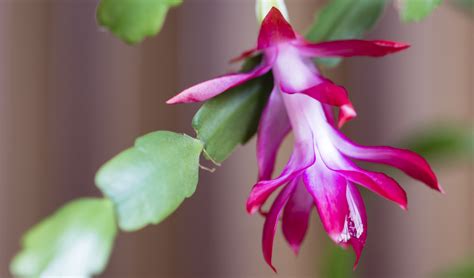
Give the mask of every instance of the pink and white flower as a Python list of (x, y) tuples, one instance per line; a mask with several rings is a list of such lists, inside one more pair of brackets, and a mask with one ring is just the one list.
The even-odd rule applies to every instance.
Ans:
[[(311, 210), (316, 207), (324, 227), (330, 238), (342, 247), (352, 246), (357, 256), (355, 267), (358, 262), (367, 237), (367, 219), (364, 204), (356, 184), (360, 185), (396, 203), (406, 210), (407, 200), (405, 191), (394, 179), (383, 173), (365, 170), (357, 166), (352, 159), (384, 164), (398, 169), (436, 190), (441, 191), (436, 176), (426, 161), (414, 152), (390, 147), (365, 147), (352, 142), (337, 129), (356, 115), (355, 111), (344, 88), (321, 76), (313, 61), (314, 57), (384, 56), (408, 48), (407, 44), (385, 41), (346, 40), (317, 43), (309, 42), (297, 34), (276, 8), (272, 8), (262, 23), (256, 48), (246, 52), (237, 59), (242, 59), (261, 52), (264, 56), (261, 64), (250, 72), (229, 74), (201, 83), (186, 90), (169, 100), (168, 103), (187, 103), (207, 100), (247, 81), (272, 71), (274, 79), (274, 88), (260, 119), (257, 144), (257, 156), (259, 171), (258, 181), (254, 186), (247, 201), (247, 209), (251, 214), (259, 211), (271, 194), (281, 188), (266, 217), (263, 233), (262, 246), (265, 260), (272, 268), (272, 247), (278, 221), (281, 216), (283, 235), (297, 253), (306, 233)], [(294, 150), (289, 160), (279, 176), (272, 178), (277, 153), (281, 143), (291, 130), (294, 135)], [(331, 107), (339, 107), (339, 118), (336, 125)]]

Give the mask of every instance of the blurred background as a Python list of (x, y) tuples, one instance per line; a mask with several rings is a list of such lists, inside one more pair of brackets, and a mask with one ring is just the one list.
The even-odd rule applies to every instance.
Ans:
[[(96, 0), (0, 0), (0, 277), (9, 277), (8, 263), (18, 248), (22, 233), (71, 199), (83, 196), (100, 196), (93, 182), (97, 168), (120, 151), (132, 145), (135, 137), (151, 131), (165, 129), (194, 135), (190, 121), (198, 105), (167, 106), (164, 101), (188, 86), (238, 67), (227, 63), (228, 59), (254, 45), (258, 29), (254, 13), (254, 0), (187, 0), (181, 7), (171, 10), (161, 34), (137, 46), (128, 46), (96, 26), (95, 18)], [(409, 42), (413, 47), (402, 53), (381, 59), (357, 58), (347, 59), (338, 69), (327, 72), (335, 81), (348, 88), (359, 115), (344, 131), (360, 144), (401, 146), (426, 129), (440, 127), (459, 129), (472, 136), (474, 121), (474, 29), (472, 16), (447, 2), (420, 24), (401, 24), (392, 4), (368, 38)], [(279, 272), (276, 276), (265, 263), (261, 254), (260, 243), (263, 220), (260, 216), (248, 216), (244, 206), (247, 195), (256, 178), (255, 140), (240, 148), (213, 174), (202, 171), (196, 194), (185, 202), (178, 211), (161, 224), (135, 233), (119, 233), (107, 271), (101, 277), (325, 277), (321, 270), (328, 253), (328, 241), (316, 213), (312, 214), (311, 228), (297, 258), (277, 233), (274, 262)], [(406, 189), (409, 197), (409, 211), (405, 212), (381, 198), (365, 192), (370, 227), (367, 245), (355, 274), (359, 277), (431, 277), (435, 273), (474, 257), (474, 165), (471, 151), (452, 152), (448, 149), (443, 156), (429, 157), (447, 194), (441, 195), (395, 172), (395, 176)], [(325, 1), (309, 0), (287, 1), (292, 22), (301, 33), (313, 19), (314, 12)], [(284, 163), (292, 146), (288, 141), (278, 161)]]

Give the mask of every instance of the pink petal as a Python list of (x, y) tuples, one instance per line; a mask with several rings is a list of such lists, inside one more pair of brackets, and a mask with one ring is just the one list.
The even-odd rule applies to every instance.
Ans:
[(266, 218), (264, 225), (262, 239), (262, 248), (264, 257), (269, 266), (276, 272), (276, 270), (272, 263), (272, 259), (273, 243), (276, 231), (277, 223), (282, 211), (283, 207), (287, 202), (291, 195), (297, 183), (298, 182), (290, 182), (279, 194), (275, 200)]
[(319, 163), (315, 163), (312, 167), (308, 168), (303, 176), (304, 183), (306, 186), (307, 190), (312, 196), (323, 225), (329, 236), (337, 243), (341, 242), (341, 233), (343, 232), (345, 220), (348, 210), (345, 194), (347, 183), (346, 179), (337, 173), (332, 171), (327, 168), (319, 161)]
[(355, 183), (359, 184), (400, 205), (400, 208), (407, 209), (407, 198), (406, 193), (403, 189), (394, 179), (383, 173), (367, 171), (360, 168), (352, 164), (352, 169), (348, 169), (334, 170), (343, 176), (348, 180)]
[(270, 180), (272, 175), (278, 150), (283, 140), (291, 129), (291, 127), (286, 110), (286, 109), (282, 100), (281, 93), (278, 89), (278, 87), (274, 87), (274, 89), (270, 96), (270, 97), (262, 114), (259, 124), (257, 142), (257, 158), (259, 169), (259, 180)]
[(288, 41), (296, 39), (296, 34), (291, 26), (285, 19), (281, 13), (277, 8), (273, 7), (269, 12), (262, 22), (261, 27), (259, 34), (258, 41), (258, 49), (264, 49), (269, 47), (274, 46), (279, 43)]
[(348, 244), (352, 245), (357, 257), (354, 267), (356, 267), (366, 240), (367, 234), (367, 218), (363, 201), (356, 187), (337, 173), (330, 170), (323, 165), (315, 165), (305, 171), (304, 180), (306, 186), (308, 190), (312, 195), (325, 230), (334, 241), (341, 246), (345, 248)]
[(257, 66), (254, 70), (246, 73), (237, 73), (229, 74), (206, 81), (189, 88), (165, 102), (169, 104), (199, 102), (207, 100), (243, 83), (249, 80), (263, 75), (271, 69), (274, 57), (270, 56), (267, 56), (261, 65)]
[(328, 104), (334, 106), (341, 106), (346, 104), (350, 104), (347, 92), (344, 88), (333, 83), (331, 81), (322, 79), (322, 81), (316, 85), (306, 89), (296, 91), (291, 88), (287, 88), (285, 83), (280, 84), (282, 91), (289, 94), (300, 93), (305, 94), (317, 100), (322, 103)]
[(296, 178), (293, 182), (297, 183), (295, 190), (287, 203), (284, 209), (282, 221), (282, 227), (283, 233), (286, 239), (295, 253), (296, 254), (299, 252), (300, 246), (306, 234), (308, 227), (310, 214), (313, 207), (313, 199), (305, 187), (301, 178)]
[(300, 142), (296, 142), (293, 152), (287, 164), (280, 175), (280, 176), (272, 180), (263, 180), (254, 185), (247, 200), (246, 208), (249, 213), (256, 213), (259, 209), (272, 193), (280, 186), (285, 184), (299, 175), (302, 171), (315, 163), (314, 147), (311, 141), (302, 141)]
[(354, 143), (337, 130), (333, 129), (332, 132), (333, 141), (336, 147), (343, 153), (348, 156), (356, 159), (388, 165), (399, 169), (408, 175), (426, 184), (435, 190), (442, 191), (435, 174), (428, 163), (424, 158), (412, 151), (383, 146), (369, 147), (359, 145)]
[(337, 85), (327, 79), (320, 77), (322, 81), (318, 84), (314, 86), (301, 91), (294, 91), (290, 88), (286, 88), (284, 82), (280, 85), (283, 92), (292, 94), (293, 93), (301, 93), (309, 96), (315, 99), (324, 104), (335, 106), (340, 108), (339, 117), (338, 128), (342, 127), (346, 122), (352, 119), (357, 115), (354, 109), (352, 104), (349, 99), (348, 94), (345, 88)]
[(320, 75), (312, 59), (300, 55), (299, 50), (295, 47), (289, 44), (285, 44), (275, 48), (268, 48), (271, 49), (277, 49), (277, 56), (273, 68), (273, 72), (276, 82), (281, 86), (282, 90), (288, 93), (298, 93), (315, 86), (324, 81), (324, 80)]
[(322, 105), (324, 112), (326, 118), (328, 123), (332, 126), (335, 126), (335, 122), (333, 108), (331, 105), (326, 104), (322, 104)]
[(348, 225), (347, 225), (349, 233), (351, 237), (350, 242), (356, 255), (356, 260), (354, 264), (355, 269), (358, 263), (364, 246), (366, 241), (368, 228), (367, 223), (367, 218), (365, 206), (361, 195), (358, 189), (352, 183), (348, 183), (346, 194), (348, 204), (349, 212), (349, 216), (347, 220)]
[(340, 106), (339, 115), (338, 128), (340, 128), (346, 123), (357, 116), (357, 114), (354, 108), (351, 103)]
[(335, 128), (327, 123), (320, 122), (319, 133), (317, 139), (317, 148), (321, 155), (322, 160), (329, 169), (338, 173), (343, 176), (348, 180), (361, 185), (379, 194), (384, 197), (397, 203), (403, 208), (406, 209), (407, 205), (407, 200), (406, 193), (396, 181), (390, 177), (382, 173), (367, 171), (360, 168), (350, 160), (341, 154), (334, 144), (336, 139), (333, 133)]
[(314, 43), (304, 42), (300, 40), (294, 44), (296, 44), (303, 55), (318, 57), (335, 57), (367, 56), (378, 57), (397, 52), (406, 49), (410, 45), (402, 43), (389, 41), (375, 40), (371, 41), (361, 40), (343, 40)]
[(237, 62), (245, 59), (254, 55), (258, 50), (257, 48), (254, 48), (243, 52), (241, 55), (230, 60), (231, 63)]

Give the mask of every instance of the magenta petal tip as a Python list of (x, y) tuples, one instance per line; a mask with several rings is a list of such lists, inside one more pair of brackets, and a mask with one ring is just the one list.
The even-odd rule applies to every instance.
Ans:
[(166, 104), (175, 104), (178, 102), (174, 99), (176, 98), (172, 98), (168, 100), (167, 99)]
[(355, 262), (354, 263), (352, 270), (355, 271), (357, 268), (359, 261), (359, 257), (357, 257)]
[(353, 266), (353, 269), (352, 269), (354, 272), (357, 268), (359, 260), (357, 259)]
[(447, 194), (443, 187), (439, 184), (437, 186), (439, 192), (443, 194)]
[(410, 47), (411, 47), (411, 45), (407, 43), (396, 42), (394, 45), (394, 47), (400, 50), (406, 49)]
[(278, 44), (279, 43), (296, 39), (296, 35), (292, 27), (286, 20), (282, 14), (277, 8), (273, 7), (268, 13), (262, 22), (261, 27), (258, 38), (257, 49), (261, 50)]
[(391, 52), (396, 52), (401, 51), (410, 47), (411, 45), (406, 43), (389, 41), (378, 40), (377, 39), (376, 44), (383, 47), (391, 48)]
[(429, 185), (431, 188), (441, 193), (442, 194), (446, 194), (446, 192), (442, 186), (441, 187), (441, 183), (440, 185), (437, 180), (434, 181), (436, 182), (431, 185)]
[(406, 195), (405, 194), (405, 199), (403, 201), (399, 201), (398, 204), (402, 210), (407, 211), (408, 211), (408, 200)]
[(296, 244), (290, 244), (290, 248), (291, 248), (295, 255), (296, 256), (298, 256), (300, 250), (300, 246)]
[(405, 205), (400, 205), (400, 208), (404, 210), (404, 211), (408, 211), (408, 204), (403, 204)]
[(353, 106), (349, 104), (341, 106), (341, 108), (340, 115), (338, 123), (338, 128), (342, 128), (344, 125), (346, 123), (357, 116), (357, 114)]
[(259, 210), (258, 207), (252, 204), (247, 203), (246, 209), (249, 214), (254, 214)]

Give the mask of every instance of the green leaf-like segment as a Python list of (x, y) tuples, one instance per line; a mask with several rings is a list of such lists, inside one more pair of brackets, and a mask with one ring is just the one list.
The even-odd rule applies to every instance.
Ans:
[(406, 22), (416, 22), (420, 21), (426, 17), (440, 4), (441, 4), (442, 0), (401, 0), (399, 3), (399, 10), (401, 19)]
[(441, 271), (434, 276), (432, 277), (439, 278), (470, 278), (474, 277), (474, 257), (471, 257), (461, 264), (456, 264), (458, 265), (453, 266), (448, 269)]
[(237, 145), (246, 143), (256, 132), (262, 110), (269, 96), (272, 89), (272, 80), (270, 75), (266, 75), (229, 90), (214, 98), (206, 102), (199, 110), (193, 118), (193, 126), (196, 131), (198, 139), (202, 140), (205, 144), (205, 153), (208, 158), (217, 163), (224, 161), (230, 155)]
[(166, 15), (170, 7), (181, 4), (182, 0), (101, 0), (97, 10), (97, 20), (100, 25), (108, 29), (116, 36), (128, 43), (132, 44), (140, 42), (146, 37), (156, 35), (161, 29), (165, 20)]
[(453, 5), (466, 13), (467, 15), (474, 16), (474, 0), (453, 0), (449, 2), (448, 3)]
[(186, 135), (163, 131), (157, 131), (136, 139), (135, 146), (124, 151), (105, 164), (98, 172), (96, 178), (96, 184), (104, 194), (112, 200), (116, 208), (120, 229), (127, 231), (135, 231), (149, 224), (158, 224), (178, 208), (185, 198), (190, 197), (195, 191), (198, 180), (199, 164), (199, 158), (203, 148), (202, 142)]
[(328, 240), (325, 244), (324, 252), (325, 256), (322, 260), (322, 266), (320, 270), (320, 277), (341, 278), (350, 278), (355, 276), (352, 269), (353, 264), (355, 260), (355, 256), (354, 253), (348, 251), (335, 244), (332, 240)]
[(107, 263), (116, 234), (116, 226), (113, 205), (108, 199), (85, 198), (70, 202), (46, 219), (28, 231), (22, 240), (22, 249), (13, 260), (11, 266), (11, 273), (19, 277), (90, 277), (103, 271)]
[(420, 130), (402, 142), (403, 146), (422, 155), (423, 156), (431, 160), (437, 160), (442, 161), (448, 158), (460, 158), (464, 157), (471, 158), (474, 154), (474, 130), (470, 128), (461, 127), (453, 125), (449, 126), (445, 124), (441, 124), (436, 127), (427, 128)]
[[(360, 38), (374, 26), (383, 13), (387, 0), (332, 0), (320, 11), (314, 22), (311, 26), (306, 36), (310, 41), (323, 41)], [(329, 67), (334, 67), (342, 60), (338, 58), (332, 58), (328, 59), (317, 59), (318, 63), (322, 64)]]

